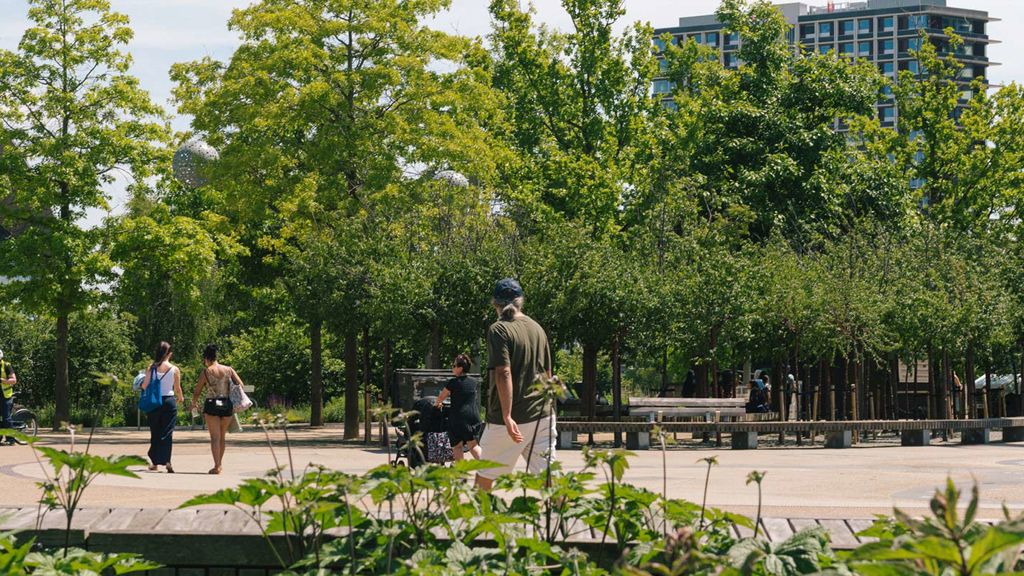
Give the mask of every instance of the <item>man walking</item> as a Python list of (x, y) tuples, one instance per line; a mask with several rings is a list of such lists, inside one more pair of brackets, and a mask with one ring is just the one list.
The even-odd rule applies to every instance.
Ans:
[(531, 386), (541, 377), (551, 378), (552, 363), (550, 350), (546, 334), (538, 323), (522, 312), (525, 293), (517, 280), (508, 278), (496, 282), (492, 302), (499, 319), (489, 327), (487, 334), (488, 366), (491, 384), (486, 414), (486, 427), (480, 442), (484, 459), (496, 462), (502, 466), (480, 471), (475, 480), (479, 488), (490, 491), (495, 478), (512, 471), (521, 455), (526, 459), (527, 469), (535, 474), (547, 468), (548, 459), (554, 457), (556, 433), (554, 415), (546, 413), (546, 399), (541, 395), (531, 395)]
[[(2, 391), (2, 398), (0, 398), (0, 429), (9, 429), (13, 427), (13, 423), (11, 419), (13, 408), (13, 402), (14, 386), (17, 382), (17, 378), (13, 368), (10, 363), (4, 360), (4, 353), (0, 349), (0, 391)], [(6, 443), (12, 445), (16, 443), (15, 438), (8, 438), (0, 437), (0, 445)]]

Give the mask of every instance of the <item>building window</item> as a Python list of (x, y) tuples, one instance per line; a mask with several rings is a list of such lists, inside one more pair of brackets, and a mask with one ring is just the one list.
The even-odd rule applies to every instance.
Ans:
[(970, 67), (964, 67), (960, 72), (960, 78), (969, 80), (974, 78), (975, 74), (974, 73), (974, 69)]
[[(725, 35), (725, 48), (733, 48), (738, 46), (740, 38), (738, 33), (734, 32), (730, 32)], [(813, 31), (813, 25), (812, 28)]]
[(663, 58), (659, 58), (659, 71), (662, 72), (667, 72), (669, 69), (669, 65), (668, 61)]
[(822, 44), (818, 46), (818, 50), (819, 54), (828, 54), (833, 48), (834, 47), (830, 44)]
[(894, 41), (891, 39), (885, 39), (878, 42), (878, 51), (880, 55), (892, 55), (894, 52)]
[(853, 42), (843, 42), (839, 44), (839, 53), (843, 56), (853, 56)]
[(858, 43), (858, 47), (857, 56), (870, 56), (872, 52), (871, 51), (871, 47), (872, 43), (869, 41), (862, 41)]
[(927, 15), (911, 15), (909, 16), (900, 16), (899, 21), (900, 31), (924, 29), (928, 27), (928, 19)]
[(894, 121), (895, 117), (895, 111), (894, 107), (889, 106), (879, 107), (879, 118), (881, 122), (886, 123), (890, 123)]
[(861, 35), (868, 35), (872, 33), (872, 19), (858, 19), (858, 33)]
[(698, 44), (702, 44), (703, 42), (702, 34), (698, 33), (689, 36), (689, 39), (693, 40), (694, 42)]
[(883, 86), (881, 92), (883, 97), (888, 98), (893, 98), (893, 90), (891, 85), (887, 84)]
[(880, 17), (878, 23), (880, 31), (885, 32), (890, 32), (893, 30), (894, 20), (892, 16)]
[(728, 68), (736, 68), (739, 64), (738, 56), (734, 53), (724, 53), (724, 66)]
[(815, 24), (802, 24), (800, 27), (800, 34), (801, 40), (812, 39), (816, 38), (815, 28)]
[(719, 32), (710, 32), (705, 34), (705, 43), (710, 46), (718, 48), (719, 43)]
[(918, 74), (920, 70), (920, 66), (918, 60), (909, 60), (900, 62), (899, 67), (900, 70), (906, 70), (911, 72), (914, 74)]
[(833, 22), (823, 22), (819, 23), (819, 27), (818, 31), (820, 37), (826, 38), (828, 37), (832, 37), (833, 33)]
[(852, 35), (854, 34), (854, 20), (843, 20), (839, 22), (839, 33), (841, 36)]
[(669, 80), (663, 79), (656, 79), (653, 84), (653, 88), (654, 94), (658, 95), (669, 94), (672, 90), (672, 84)]
[(893, 62), (882, 62), (879, 66), (881, 71), (883, 75), (893, 76), (895, 70)]
[(906, 38), (900, 39), (899, 44), (899, 49), (900, 53), (912, 51), (916, 51), (920, 50), (921, 44), (921, 38), (917, 37), (913, 38)]

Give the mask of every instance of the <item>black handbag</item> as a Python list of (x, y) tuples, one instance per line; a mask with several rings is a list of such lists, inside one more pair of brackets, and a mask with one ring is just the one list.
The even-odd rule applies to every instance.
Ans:
[(204, 403), (203, 413), (210, 415), (221, 417), (229, 417), (233, 416), (233, 403), (229, 397), (219, 397), (215, 398), (207, 398)]

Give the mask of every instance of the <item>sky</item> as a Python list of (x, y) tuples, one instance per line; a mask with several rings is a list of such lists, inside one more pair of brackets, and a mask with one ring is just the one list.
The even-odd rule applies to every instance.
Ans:
[[(136, 36), (128, 47), (134, 58), (133, 72), (157, 102), (172, 110), (169, 100), (171, 85), (167, 74), (172, 63), (195, 60), (207, 56), (222, 60), (228, 60), (238, 43), (237, 36), (226, 28), (232, 9), (249, 5), (252, 0), (110, 0), (114, 9), (129, 16)], [(988, 35), (1002, 42), (989, 47), (988, 57), (1002, 65), (989, 68), (989, 80), (996, 84), (1024, 81), (1024, 59), (1017, 59), (1012, 55), (1024, 53), (1024, 0), (947, 0), (950, 6), (982, 10), (1001, 21), (989, 23)], [(626, 14), (619, 24), (620, 29), (636, 21), (648, 22), (657, 28), (676, 26), (679, 17), (712, 13), (717, 7), (720, 0), (624, 0)], [(432, 24), (435, 28), (468, 36), (486, 36), (490, 26), (486, 0), (452, 0), (450, 9), (438, 16)], [(27, 25), (27, 0), (0, 0), (0, 49), (14, 49)], [(533, 0), (537, 21), (559, 28), (568, 28), (571, 23), (558, 0)], [(115, 213), (123, 208), (124, 194), (114, 189), (111, 208)], [(179, 117), (172, 122), (176, 130), (188, 130), (188, 119)], [(102, 219), (103, 213), (94, 212), (86, 219), (95, 223)], [(808, 0), (811, 5), (824, 5), (826, 0)]]

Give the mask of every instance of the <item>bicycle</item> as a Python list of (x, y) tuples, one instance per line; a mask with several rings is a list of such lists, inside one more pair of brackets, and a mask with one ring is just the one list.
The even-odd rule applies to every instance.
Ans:
[[(18, 404), (14, 404), (11, 416), (12, 428), (15, 431), (29, 437), (35, 437), (38, 432), (38, 421), (36, 415), (30, 409)], [(15, 440), (15, 442), (24, 443), (19, 441)]]

